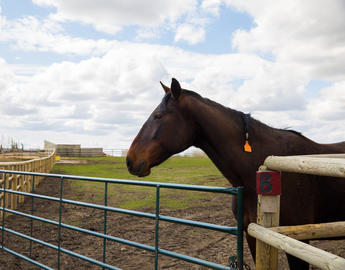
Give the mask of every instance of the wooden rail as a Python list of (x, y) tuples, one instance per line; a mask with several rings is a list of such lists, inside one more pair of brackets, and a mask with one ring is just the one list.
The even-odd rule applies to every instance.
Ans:
[(285, 226), (279, 227), (280, 197), (280, 189), (281, 187), (280, 176), (277, 182), (276, 171), (345, 178), (345, 154), (328, 154), (326, 155), (290, 156), (284, 157), (271, 156), (266, 158), (264, 165), (260, 167), (257, 176), (257, 191), (258, 195), (257, 218), (257, 224), (251, 223), (248, 228), (248, 234), (257, 239), (256, 250), (256, 270), (274, 270), (278, 269), (278, 260), (277, 249), (281, 249), (290, 254), (322, 269), (345, 270), (345, 259), (335, 255), (311, 246), (297, 240), (305, 240), (325, 238), (341, 237), (345, 237), (345, 221), (319, 224), (312, 224), (293, 226)]
[(273, 231), (269, 229), (254, 223), (251, 223), (248, 227), (248, 233), (252, 236), (276, 248), (278, 248), (292, 255), (301, 259), (322, 269), (344, 270), (345, 264), (345, 259), (338, 256), (322, 250), (307, 244), (284, 235)]
[(337, 177), (345, 177), (345, 154), (335, 154), (333, 155), (319, 155), (311, 156), (313, 155), (303, 156), (288, 156), (284, 157), (278, 156), (271, 156), (267, 157), (264, 163), (264, 166), (271, 170), (308, 174), (324, 176)]
[(273, 231), (280, 233), (298, 240), (307, 240), (327, 238), (345, 237), (345, 222), (341, 221), (340, 222), (336, 222), (316, 224), (311, 224), (292, 226), (283, 226), (269, 228)]
[[(55, 162), (55, 151), (48, 153), (48, 156), (40, 158), (25, 161), (13, 162), (0, 162), (0, 169), (7, 170), (36, 172), (49, 173)], [(33, 187), (37, 186), (43, 178), (38, 176), (21, 175), (5, 173), (0, 173), (0, 188), (10, 189), (12, 190), (24, 192), (31, 192)], [(9, 208), (14, 210), (18, 208), (18, 205), (24, 201), (24, 196), (15, 194), (5, 193), (5, 199), (4, 196), (4, 192), (0, 192), (0, 203), (1, 207)], [(0, 220), (2, 217), (0, 215)]]

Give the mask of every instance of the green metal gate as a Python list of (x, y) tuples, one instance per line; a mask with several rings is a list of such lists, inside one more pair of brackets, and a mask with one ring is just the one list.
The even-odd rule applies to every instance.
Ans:
[[(0, 193), (2, 194), (1, 207), (1, 249), (44, 269), (53, 269), (31, 258), (32, 250), (32, 243), (36, 243), (48, 247), (57, 251), (57, 269), (61, 268), (60, 255), (63, 253), (83, 260), (106, 269), (120, 269), (106, 263), (107, 241), (113, 241), (155, 253), (155, 269), (158, 269), (160, 254), (215, 269), (234, 269), (233, 266), (226, 266), (159, 248), (159, 222), (162, 221), (175, 223), (228, 233), (237, 236), (237, 255), (231, 258), (236, 260), (236, 269), (243, 269), (243, 187), (232, 188), (214, 187), (151, 182), (89, 177), (54, 174), (26, 172), (13, 171), (9, 170), (0, 170)], [(160, 189), (177, 189), (218, 193), (223, 193), (237, 196), (237, 206), (238, 204), (237, 216), (238, 222), (237, 227), (230, 227), (173, 217), (160, 215)], [(155, 245), (151, 246), (113, 236), (107, 234), (107, 212), (116, 212), (155, 220)], [(115, 184), (145, 186), (154, 188), (156, 196), (156, 207), (155, 214), (112, 207), (108, 206), (108, 184)], [(61, 247), (61, 228), (65, 228), (97, 237), (103, 239), (103, 260), (99, 261), (82, 255), (67, 249)], [(104, 231), (101, 233), (62, 223), (62, 204), (76, 205), (105, 211), (104, 212)], [(71, 200), (63, 198), (63, 184), (66, 179), (73, 180), (93, 181), (95, 182), (104, 183), (104, 204), (95, 204)], [(32, 237), (32, 221), (36, 220), (57, 226), (58, 233), (57, 246)], [(34, 215), (34, 199), (43, 199), (53, 201), (59, 204), (59, 217), (58, 222), (40, 217)], [(51, 177), (59, 179), (59, 197), (55, 197), (36, 194), (34, 190), (35, 182), (35, 177)], [(30, 193), (8, 189), (6, 183), (6, 174), (17, 175), (29, 175), (33, 177), (32, 186), (32, 192)], [(20, 195), (27, 196), (32, 198), (31, 214), (26, 213), (8, 208), (6, 208), (6, 199), (8, 194)], [(26, 235), (5, 227), (6, 212), (27, 218), (30, 223), (30, 235)], [(5, 232), (27, 240), (31, 243), (28, 257), (6, 247), (6, 237)]]

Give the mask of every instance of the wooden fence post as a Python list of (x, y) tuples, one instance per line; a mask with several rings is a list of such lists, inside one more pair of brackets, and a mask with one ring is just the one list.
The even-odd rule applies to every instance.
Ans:
[[(49, 153), (48, 157), (41, 157), (38, 159), (33, 159), (29, 161), (17, 162), (7, 162), (0, 163), (2, 169), (6, 170), (21, 171), (37, 172), (46, 173), (50, 172), (54, 164), (55, 160), (55, 152), (51, 152), (53, 153)], [(5, 173), (0, 173), (0, 187), (7, 189), (11, 189), (15, 191), (30, 192), (32, 191), (32, 182), (35, 177), (35, 188), (44, 177), (40, 176), (25, 175)], [(0, 204), (3, 208), (7, 208), (15, 210), (19, 204), (23, 203), (25, 199), (25, 195), (19, 195), (7, 192), (6, 191), (5, 198), (5, 205), (4, 202), (4, 191), (0, 195)], [(10, 215), (10, 213), (6, 211), (6, 216)], [(2, 217), (0, 213), (0, 221)]]
[[(26, 174), (24, 177), (24, 192), (29, 192), (28, 183), (29, 179), (27, 178), (29, 178)], [(25, 163), (24, 165), (24, 169), (22, 170), (27, 171), (28, 171), (28, 163)]]
[(265, 228), (255, 223), (251, 223), (248, 227), (248, 231), (250, 235), (256, 238), (266, 242), (273, 246), (282, 250), (298, 258), (315, 266), (319, 269), (328, 270), (345, 270), (345, 259), (338, 256), (317, 248), (284, 235), (273, 231), (273, 230)]
[[(5, 185), (5, 189), (9, 189), (10, 187), (10, 175), (7, 173), (4, 179), (5, 180), (4, 187)], [(9, 194), (7, 191), (5, 194), (5, 203), (4, 208), (8, 208), (10, 204), (9, 199), (10, 199)], [(8, 215), (7, 211), (5, 216), (7, 217)]]
[[(264, 168), (260, 168), (258, 172), (256, 177), (257, 183), (257, 192), (258, 196), (257, 209), (257, 224), (261, 225), (265, 227), (274, 227), (279, 226), (280, 199), (281, 189), (281, 176), (280, 172), (272, 171), (268, 171)], [(259, 240), (256, 240), (256, 270), (278, 270), (278, 250), (267, 244)]]
[[(16, 209), (17, 205), (17, 195), (12, 193), (12, 194), (9, 195), (11, 199), (10, 209)], [(18, 175), (12, 174), (11, 175), (10, 179), (11, 184), (10, 189), (15, 190), (16, 190), (17, 176)], [(14, 164), (11, 169), (14, 171), (16, 170), (16, 166)]]
[[(19, 191), (25, 192), (25, 187), (24, 183), (25, 175), (19, 175)], [(22, 203), (23, 203), (25, 198), (24, 195), (20, 195), (22, 196), (19, 196), (19, 202)], [(21, 171), (24, 171), (24, 164), (20, 164), (18, 169)]]

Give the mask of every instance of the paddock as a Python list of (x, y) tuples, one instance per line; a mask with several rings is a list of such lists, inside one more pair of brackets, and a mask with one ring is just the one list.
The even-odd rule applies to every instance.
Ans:
[[(248, 233), (257, 239), (256, 250), (256, 269), (261, 270), (265, 269), (270, 270), (274, 270), (278, 269), (278, 257), (277, 249), (280, 249), (313, 265), (322, 269), (330, 269), (341, 270), (345, 269), (345, 259), (338, 256), (306, 244), (297, 240), (304, 240), (337, 237), (345, 237), (345, 221), (319, 224), (310, 224), (304, 225), (279, 227), (279, 220), (280, 184), (284, 185), (284, 181), (289, 181), (289, 177), (283, 177), (282, 183), (280, 183), (280, 176), (276, 176), (276, 171), (284, 172), (345, 178), (345, 154), (332, 154), (330, 155), (316, 155), (280, 157), (272, 156), (266, 158), (264, 165), (260, 167), (257, 178), (258, 204), (258, 214), (257, 223), (251, 223), (248, 228)], [(270, 193), (265, 194), (265, 190), (261, 186), (267, 184), (270, 188)], [(262, 173), (269, 175), (269, 177), (261, 177)], [(271, 192), (275, 188), (278, 192)], [(262, 183), (260, 178), (265, 178)]]
[[(52, 208), (48, 208), (43, 202), (49, 200), (38, 199), (40, 198), (34, 198), (34, 215), (39, 215), (42, 217), (53, 220), (58, 222), (59, 206), (59, 202), (49, 201), (56, 205)], [(97, 258), (93, 257), (96, 249), (98, 253), (102, 253), (103, 246), (103, 237), (96, 241), (92, 235), (88, 235), (81, 232), (80, 233), (76, 231), (74, 237), (72, 233), (72, 237), (75, 239), (82, 238), (88, 240), (84, 243), (89, 243), (89, 253), (85, 253), (81, 254), (81, 255), (97, 259), (102, 262), (102, 254), (100, 254)], [(154, 252), (143, 250), (144, 254), (136, 254), (131, 250), (140, 250), (140, 249), (123, 244), (117, 243), (119, 245), (114, 249), (120, 253), (122, 258), (128, 258), (128, 261), (133, 260), (138, 260), (138, 256), (152, 258), (147, 260), (147, 262), (152, 262), (152, 266), (154, 262)], [(57, 265), (56, 250), (51, 248), (37, 249), (38, 246), (46, 247), (32, 241), (33, 248), (32, 254), (33, 258), (39, 261), (44, 262), (41, 257), (45, 256), (46, 260), (49, 257), (50, 262), (55, 262), (52, 264), (47, 264), (51, 267), (54, 267), (56, 270)], [(122, 215), (129, 218), (118, 219), (112, 219), (111, 215), (112, 211), (108, 211), (108, 224), (115, 223), (123, 224), (125, 228), (130, 217), (130, 219), (141, 224), (145, 223), (146, 227), (155, 228), (155, 218), (141, 218), (133, 216), (127, 215)], [(174, 241), (176, 245), (183, 243), (183, 245), (186, 243), (184, 237), (180, 237), (182, 233), (192, 233), (196, 234), (196, 232), (184, 230), (180, 230), (178, 226), (174, 226), (174, 223), (170, 223), (169, 228), (164, 228), (165, 224), (169, 223), (161, 220), (160, 225), (161, 226), (159, 232), (163, 234), (166, 229), (171, 230), (170, 237)], [(83, 223), (88, 223), (84, 221), (89, 220), (88, 216), (91, 215), (98, 218), (99, 220), (97, 227), (94, 224), (89, 227), (83, 227), (92, 231), (97, 230), (102, 233), (103, 227), (104, 210), (100, 209), (96, 215), (91, 207), (89, 214), (81, 219)], [(48, 243), (53, 243), (58, 247), (57, 236), (57, 230), (58, 226), (52, 224), (48, 224), (40, 227), (47, 227), (46, 233), (40, 232), (40, 234), (45, 235), (47, 233), (53, 236), (48, 238)], [(84, 208), (85, 207), (74, 205), (70, 205), (66, 204), (62, 209), (62, 215), (64, 219), (70, 210), (75, 210)], [(140, 234), (134, 234), (137, 232), (143, 233), (142, 228), (138, 227), (134, 228), (133, 224), (129, 226), (134, 232), (130, 234), (132, 238), (127, 238), (134, 242), (138, 242), (139, 237), (137, 236)], [(306, 237), (308, 238), (310, 234), (314, 234), (310, 232), (309, 227), (305, 227), (306, 229), (298, 230), (298, 235), (294, 237), (298, 239), (303, 239)], [(44, 184), (48, 184), (47, 190), (53, 191), (57, 187), (59, 187), (60, 178), (55, 178), (56, 184), (53, 185), (52, 181), (42, 181), (41, 185)], [(215, 212), (222, 208), (223, 210), (219, 211), (219, 215), (228, 216), (228, 211), (230, 208), (225, 207), (210, 207), (210, 212)], [(185, 266), (178, 268), (175, 263), (170, 262), (164, 265), (171, 269), (185, 269), (185, 267), (191, 267), (191, 269), (199, 269), (200, 265), (191, 266)], [(113, 245), (114, 241), (107, 240), (107, 252), (108, 256), (118, 256), (113, 250)], [(64, 269), (64, 265), (66, 265), (66, 262), (71, 262), (66, 256), (79, 260), (76, 257), (70, 256), (62, 252), (60, 256), (61, 256), (62, 260), (62, 264), (61, 269)], [(24, 212), (31, 215), (31, 202), (30, 204), (31, 196), (26, 196), (28, 200), (26, 200), (26, 207)], [(212, 249), (216, 250), (219, 249), (224, 248), (224, 240), (218, 241), (217, 239), (217, 244), (211, 244)], [(71, 237), (71, 233), (69, 236), (64, 233), (65, 230), (72, 231), (62, 226), (62, 235), (63, 243), (68, 242), (72, 242), (73, 239), (68, 240), (63, 238)], [(319, 228), (319, 233), (325, 234), (325, 237), (329, 237), (331, 232), (328, 228), (325, 231), (324, 226)], [(199, 215), (195, 215), (195, 208), (190, 212), (186, 214), (188, 215), (183, 218), (193, 219)], [(52, 218), (47, 217), (43, 212), (47, 212), (50, 211), (56, 212), (56, 217)], [(209, 255), (205, 256), (200, 257), (204, 260), (216, 261), (214, 257)], [(287, 269), (285, 264), (281, 257), (279, 259), (279, 264), (282, 268), (278, 269)], [(49, 196), (59, 198), (59, 192), (57, 189), (54, 194), (43, 194)], [(180, 245), (179, 251), (183, 254), (188, 254), (188, 250), (181, 246)], [(230, 242), (226, 242), (228, 246), (231, 245), (236, 245), (236, 241), (234, 241), (236, 238), (230, 236), (229, 238), (234, 239)], [(251, 264), (250, 260), (251, 260), (247, 250), (245, 250), (246, 256), (245, 262)], [(34, 228), (43, 223), (36, 220), (32, 219)], [(166, 263), (166, 259), (167, 257), (160, 253), (160, 261)], [(13, 214), (4, 220), (7, 222), (11, 219), (14, 220), (15, 216), (20, 216)], [(24, 250), (24, 254), (27, 255), (29, 254), (29, 243)], [(129, 233), (129, 232), (122, 231), (121, 235), (126, 239)], [(236, 251), (231, 247), (232, 252), (228, 253), (224, 256), (234, 255)], [(8, 237), (15, 237), (6, 232), (8, 242), (9, 241), (13, 241)], [(30, 231), (30, 222), (26, 222), (27, 224), (27, 229), (26, 233)], [(54, 255), (50, 254), (45, 250), (55, 250)], [(341, 224), (330, 224), (331, 226), (340, 227), (341, 229)], [(70, 246), (73, 251), (77, 250), (77, 246)], [(10, 265), (19, 265), (19, 262), (13, 261), (11, 260), (13, 264)], [(67, 225), (75, 226), (77, 224), (67, 222)], [(140, 242), (144, 243), (143, 239), (146, 239), (141, 237), (139, 241)], [(23, 217), (23, 219), (31, 220), (29, 217)], [(293, 233), (296, 234), (296, 229), (294, 226)], [(343, 253), (340, 252), (339, 256), (344, 257)], [(224, 263), (223, 267), (228, 267), (228, 264)], [(74, 269), (85, 269), (86, 266), (82, 266), (84, 267)], [(222, 254), (224, 255), (223, 250), (217, 253)], [(44, 209), (40, 208), (41, 205), (45, 205)], [(167, 249), (162, 245), (161, 247), (169, 251), (169, 248)], [(274, 229), (276, 230), (287, 229), (285, 228)], [(64, 188), (64, 193), (67, 191), (65, 186)], [(221, 200), (217, 204), (221, 206)], [(110, 224), (107, 229), (110, 230), (111, 226)], [(27, 239), (27, 243), (31, 242), (31, 240)], [(333, 252), (338, 253), (333, 249), (337, 247), (332, 248)], [(123, 267), (123, 269), (129, 269), (131, 268)], [(68, 179), (65, 179), (64, 183), (66, 183)], [(171, 215), (176, 217), (176, 213)], [(7, 195), (11, 196), (12, 194), (8, 193)], [(197, 211), (202, 210), (199, 207)], [(34, 193), (38, 190), (35, 188)], [(151, 214), (155, 214), (154, 210)], [(19, 228), (19, 232), (23, 233)], [(154, 234), (154, 230), (152, 230), (152, 234)], [(216, 233), (222, 234), (222, 232), (218, 232)], [(146, 222), (151, 223), (146, 225)], [(326, 241), (327, 246), (329, 241)], [(191, 245), (196, 244), (196, 241)], [(86, 265), (81, 263), (80, 263), (80, 265)], [(72, 198), (65, 198), (68, 199), (74, 199)], [(168, 216), (165, 212), (164, 215)], [(196, 220), (200, 220), (197, 217)], [(40, 238), (44, 240), (46, 238)], [(10, 245), (10, 242), (6, 243)], [(76, 216), (76, 221), (78, 218)], [(36, 251), (36, 249), (41, 251)], [(135, 261), (138, 263), (140, 261)], [(135, 254), (134, 256), (131, 255)], [(22, 259), (19, 260), (23, 261)]]
[[(237, 236), (237, 254), (228, 254), (236, 258), (237, 264), (241, 267), (243, 250), (242, 241), (243, 223), (241, 219), (235, 227), (224, 226), (195, 220), (178, 218), (160, 214), (160, 191), (166, 189), (173, 189), (197, 192), (211, 192), (217, 194), (225, 194), (237, 196), (239, 205), (242, 205), (242, 188), (230, 188), (182, 185), (163, 183), (87, 177), (43, 173), (21, 172), (1, 169), (0, 173), (4, 174), (4, 179), (8, 179), (7, 175), (18, 175), (31, 176), (34, 182), (36, 177), (46, 177), (45, 183), (53, 178), (58, 182), (57, 196), (49, 196), (36, 193), (34, 188), (31, 192), (25, 192), (3, 188), (1, 190), (5, 195), (12, 194), (28, 197), (32, 202), (32, 207), (26, 211), (14, 210), (2, 206), (2, 235), (1, 246), (3, 250), (31, 263), (43, 269), (64, 269), (64, 259), (66, 255), (106, 269), (121, 269), (114, 265), (107, 264), (107, 254), (113, 254), (109, 249), (111, 243), (115, 242), (124, 246), (121, 250), (128, 246), (154, 254), (154, 264), (153, 268), (158, 269), (160, 256), (166, 256), (180, 259), (192, 263), (215, 269), (231, 269), (229, 265), (221, 265), (204, 259), (196, 258), (176, 252), (161, 248), (159, 244), (160, 226), (161, 222), (191, 226), (214, 231), (227, 235), (231, 234)], [(153, 188), (156, 198), (156, 208), (154, 213), (129, 210), (109, 206), (107, 200), (107, 193), (109, 184), (143, 186)], [(122, 238), (121, 235), (112, 235), (107, 232), (111, 226), (107, 220), (110, 213), (117, 213), (141, 218), (153, 221), (153, 246)], [(64, 198), (64, 184), (66, 180), (73, 181), (91, 181), (104, 184), (103, 202), (96, 204), (87, 203)], [(99, 231), (92, 228), (87, 229), (73, 224), (63, 222), (64, 210), (68, 207), (85, 207), (103, 212), (101, 219), (103, 230)], [(97, 237), (103, 244), (94, 246), (94, 252), (102, 252), (101, 256), (95, 259), (93, 255), (87, 256), (80, 254), (75, 250), (65, 249), (62, 243), (64, 239), (62, 230), (71, 230), (86, 236)], [(33, 256), (34, 249), (37, 244), (56, 251), (54, 265), (46, 265), (44, 260), (35, 260), (37, 255)], [(50, 220), (41, 216), (40, 209), (36, 209), (39, 205), (33, 203), (38, 200), (49, 200), (56, 204), (55, 208), (50, 210), (56, 212), (58, 218)], [(8, 214), (20, 216), (27, 220), (27, 233), (20, 232), (5, 226)], [(38, 223), (53, 227), (52, 234), (56, 236), (54, 243), (50, 240), (46, 241), (39, 236), (32, 234), (33, 226)], [(7, 246), (10, 242), (9, 237), (26, 239), (27, 251), (21, 254)], [(238, 216), (242, 216), (240, 206)]]

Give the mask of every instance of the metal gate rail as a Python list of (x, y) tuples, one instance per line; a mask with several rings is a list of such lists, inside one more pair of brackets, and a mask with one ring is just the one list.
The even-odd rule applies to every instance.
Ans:
[[(2, 220), (1, 223), (1, 249), (23, 259), (44, 269), (53, 269), (30, 258), (32, 253), (32, 243), (34, 242), (53, 249), (57, 251), (57, 266), (60, 270), (60, 254), (64, 253), (107, 269), (120, 269), (106, 263), (106, 241), (113, 241), (149, 251), (155, 253), (155, 269), (158, 269), (158, 255), (160, 254), (180, 259), (189, 262), (209, 267), (215, 269), (232, 269), (231, 267), (222, 265), (159, 248), (158, 244), (159, 236), (159, 221), (164, 221), (208, 229), (231, 234), (237, 236), (237, 268), (243, 270), (243, 187), (230, 188), (201, 186), (139, 181), (77, 176), (6, 170), (0, 170), (0, 175), (3, 174), (0, 191), (3, 195), (0, 208)], [(181, 189), (186, 190), (229, 194), (237, 196), (237, 216), (238, 222), (237, 227), (229, 227), (202, 222), (160, 215), (160, 188), (173, 189)], [(151, 246), (109, 235), (107, 235), (107, 211), (131, 215), (155, 220), (155, 245)], [(156, 209), (155, 214), (119, 208), (111, 207), (107, 205), (108, 191), (108, 184), (120, 184), (152, 187), (156, 189)], [(103, 262), (99, 261), (71, 251), (61, 247), (61, 228), (65, 228), (104, 239), (103, 240)], [(62, 223), (62, 204), (68, 204), (104, 210), (104, 228), (103, 233), (93, 231)], [(63, 198), (63, 183), (65, 179), (72, 180), (80, 180), (104, 183), (104, 204), (102, 205), (71, 200)], [(32, 220), (43, 222), (57, 226), (58, 230), (58, 245), (54, 245), (32, 237)], [(59, 203), (59, 221), (54, 221), (33, 215), (34, 211), (34, 206), (33, 202), (35, 198), (53, 201)], [(34, 188), (35, 176), (51, 177), (60, 179), (59, 197), (55, 197), (37, 194), (35, 194)], [(32, 193), (24, 192), (8, 189), (6, 183), (6, 174), (11, 174), (32, 175)], [(5, 227), (6, 212), (25, 217), (30, 219), (30, 235), (26, 235), (15, 231)], [(32, 197), (31, 214), (24, 213), (13, 209), (5, 208), (7, 194), (27, 196)], [(5, 236), (4, 232), (12, 234), (30, 241), (29, 257), (5, 247)]]

